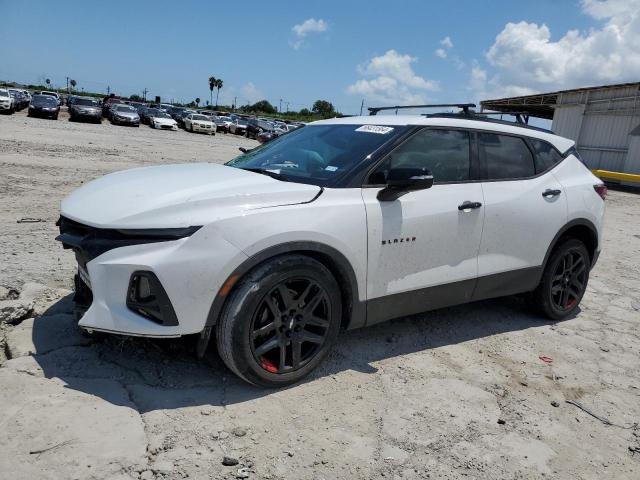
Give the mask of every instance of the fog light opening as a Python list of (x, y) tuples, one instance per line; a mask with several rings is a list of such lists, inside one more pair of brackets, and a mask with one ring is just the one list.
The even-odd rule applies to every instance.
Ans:
[(175, 326), (179, 324), (173, 307), (162, 285), (157, 277), (153, 272), (145, 271), (137, 271), (132, 274), (129, 284), (126, 302), (127, 307), (134, 312), (150, 320), (165, 326)]

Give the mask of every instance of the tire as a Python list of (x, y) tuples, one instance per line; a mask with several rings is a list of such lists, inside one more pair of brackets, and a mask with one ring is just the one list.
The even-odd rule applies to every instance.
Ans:
[(56, 114), (53, 118), (54, 120), (58, 120), (58, 114)]
[[(267, 261), (250, 272), (239, 282), (230, 295), (216, 327), (216, 339), (219, 355), (230, 370), (249, 383), (264, 387), (282, 387), (299, 381), (319, 365), (331, 348), (339, 332), (342, 312), (341, 303), (341, 292), (335, 279), (326, 267), (312, 258), (301, 255), (283, 255)], [(294, 343), (299, 346), (298, 355), (294, 355)], [(284, 345), (284, 365), (282, 361), (283, 350)]]
[(546, 264), (540, 283), (532, 295), (532, 305), (540, 313), (552, 320), (562, 320), (570, 316), (578, 307), (586, 290), (591, 264), (589, 253), (584, 243), (574, 237), (563, 240), (555, 247)]

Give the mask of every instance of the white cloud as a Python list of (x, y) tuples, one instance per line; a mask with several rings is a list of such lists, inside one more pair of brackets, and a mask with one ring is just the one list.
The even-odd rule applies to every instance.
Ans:
[(440, 41), (440, 44), (446, 48), (450, 49), (453, 48), (453, 43), (448, 35)]
[(257, 88), (253, 82), (249, 82), (241, 87), (240, 91), (243, 98), (242, 98), (241, 102), (246, 101), (249, 103), (254, 103), (265, 98), (262, 92)]
[(545, 25), (524, 22), (508, 23), (498, 35), (486, 55), (487, 60), (497, 70), (489, 82), (498, 92), (501, 88), (505, 91), (544, 91), (600, 84), (637, 80), (640, 75), (640, 0), (583, 0), (581, 5), (584, 13), (605, 23), (600, 27), (586, 32), (570, 30), (556, 41), (552, 40), (551, 30)]
[(317, 20), (314, 18), (309, 18), (302, 23), (294, 25), (292, 29), (295, 39), (290, 43), (293, 48), (297, 50), (301, 47), (304, 39), (308, 34), (325, 32), (328, 28), (328, 23), (322, 19)]
[(440, 58), (445, 59), (447, 58), (447, 53), (444, 49), (440, 48), (439, 48), (435, 50), (435, 54)]
[(403, 55), (393, 50), (389, 50), (383, 55), (375, 57), (365, 64), (357, 68), (358, 73), (365, 78), (360, 79), (348, 87), (346, 93), (363, 96), (369, 100), (382, 103), (421, 103), (425, 101), (424, 92), (436, 90), (439, 88), (437, 81), (427, 80), (414, 72), (412, 65), (417, 59), (408, 55)]

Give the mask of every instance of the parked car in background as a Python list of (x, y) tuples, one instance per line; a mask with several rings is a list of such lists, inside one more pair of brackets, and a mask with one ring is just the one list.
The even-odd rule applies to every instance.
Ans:
[(160, 113), (160, 110), (155, 108), (147, 107), (143, 107), (139, 112), (140, 119), (142, 124), (143, 123), (149, 125), (150, 123), (151, 117), (156, 114)]
[(257, 139), (257, 135), (263, 132), (271, 131), (275, 130), (273, 124), (268, 121), (261, 119), (257, 119), (253, 118), (255, 119), (251, 119), (247, 122), (246, 133), (247, 138)]
[(136, 109), (130, 105), (120, 104), (115, 104), (110, 111), (110, 119), (112, 124), (119, 125), (132, 125), (139, 128), (140, 122), (140, 117)]
[(217, 132), (221, 131), (225, 133), (229, 133), (232, 122), (233, 123), (230, 117), (226, 116), (216, 116), (212, 118), (214, 119), (213, 120), (216, 125), (216, 130)]
[(183, 107), (174, 107), (172, 110), (172, 112), (170, 114), (171, 117), (178, 122), (178, 118), (182, 115), (182, 113), (186, 111), (187, 109)]
[(170, 104), (165, 104), (161, 103), (157, 108), (160, 110), (165, 112), (166, 113), (170, 113), (174, 106)]
[(58, 118), (60, 107), (58, 100), (54, 96), (48, 95), (33, 95), (28, 110), (28, 116), (33, 117), (38, 117), (51, 118), (57, 120)]
[(247, 130), (248, 122), (244, 119), (240, 118), (236, 118), (235, 121), (233, 121), (229, 127), (229, 132), (236, 135), (245, 135)]
[(107, 97), (107, 98), (103, 100), (102, 107), (102, 115), (105, 117), (109, 118), (109, 112), (113, 105), (119, 104), (123, 104), (124, 102), (118, 97), (113, 96), (115, 97)]
[(46, 91), (42, 91), (38, 92), (35, 92), (34, 95), (36, 94), (43, 95), (51, 96), (55, 98), (59, 106), (63, 105), (62, 104), (62, 99), (60, 95), (56, 92)]
[(193, 110), (187, 109), (185, 109), (178, 114), (175, 119), (177, 123), (180, 128), (184, 128), (185, 127), (184, 122), (185, 117), (191, 114), (197, 113)]
[(163, 111), (155, 110), (150, 117), (150, 126), (155, 129), (168, 129), (176, 131), (178, 130), (177, 122), (173, 119), (170, 115)]
[(13, 99), (14, 103), (14, 107), (16, 111), (20, 111), (28, 106), (29, 102), (25, 94), (20, 90), (12, 88), (8, 89), (9, 94)]
[(69, 106), (69, 120), (74, 121), (89, 120), (100, 124), (102, 120), (102, 115), (100, 102), (94, 98), (90, 97), (75, 97)]
[(185, 129), (191, 132), (202, 132), (210, 134), (215, 136), (215, 123), (206, 115), (194, 113), (184, 116), (184, 121)]
[(149, 106), (143, 103), (139, 104), (133, 105), (136, 109), (140, 116), (145, 109), (149, 108)]
[(14, 98), (10, 95), (8, 90), (4, 88), (0, 88), (0, 111), (10, 114), (14, 113), (15, 109)]

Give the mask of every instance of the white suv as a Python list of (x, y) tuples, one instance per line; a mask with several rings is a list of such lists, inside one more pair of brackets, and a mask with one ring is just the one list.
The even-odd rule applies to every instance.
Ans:
[(5, 111), (10, 114), (15, 111), (15, 105), (13, 97), (10, 95), (9, 90), (4, 88), (0, 88), (0, 110)]
[(339, 118), (315, 122), (245, 153), (224, 165), (203, 163), (139, 168), (111, 174), (82, 186), (62, 202), (59, 240), (77, 256), (76, 302), (88, 308), (78, 324), (86, 330), (150, 337), (174, 337), (199, 333), (198, 352), (202, 355), (213, 331), (222, 360), (242, 379), (261, 386), (280, 386), (295, 382), (313, 370), (324, 358), (340, 330), (367, 326), (392, 318), (488, 298), (528, 292), (539, 312), (556, 321), (574, 313), (585, 291), (590, 271), (600, 252), (606, 187), (581, 163), (572, 141), (533, 127), (489, 120), (475, 114), (443, 114), (426, 116), (376, 116)]

